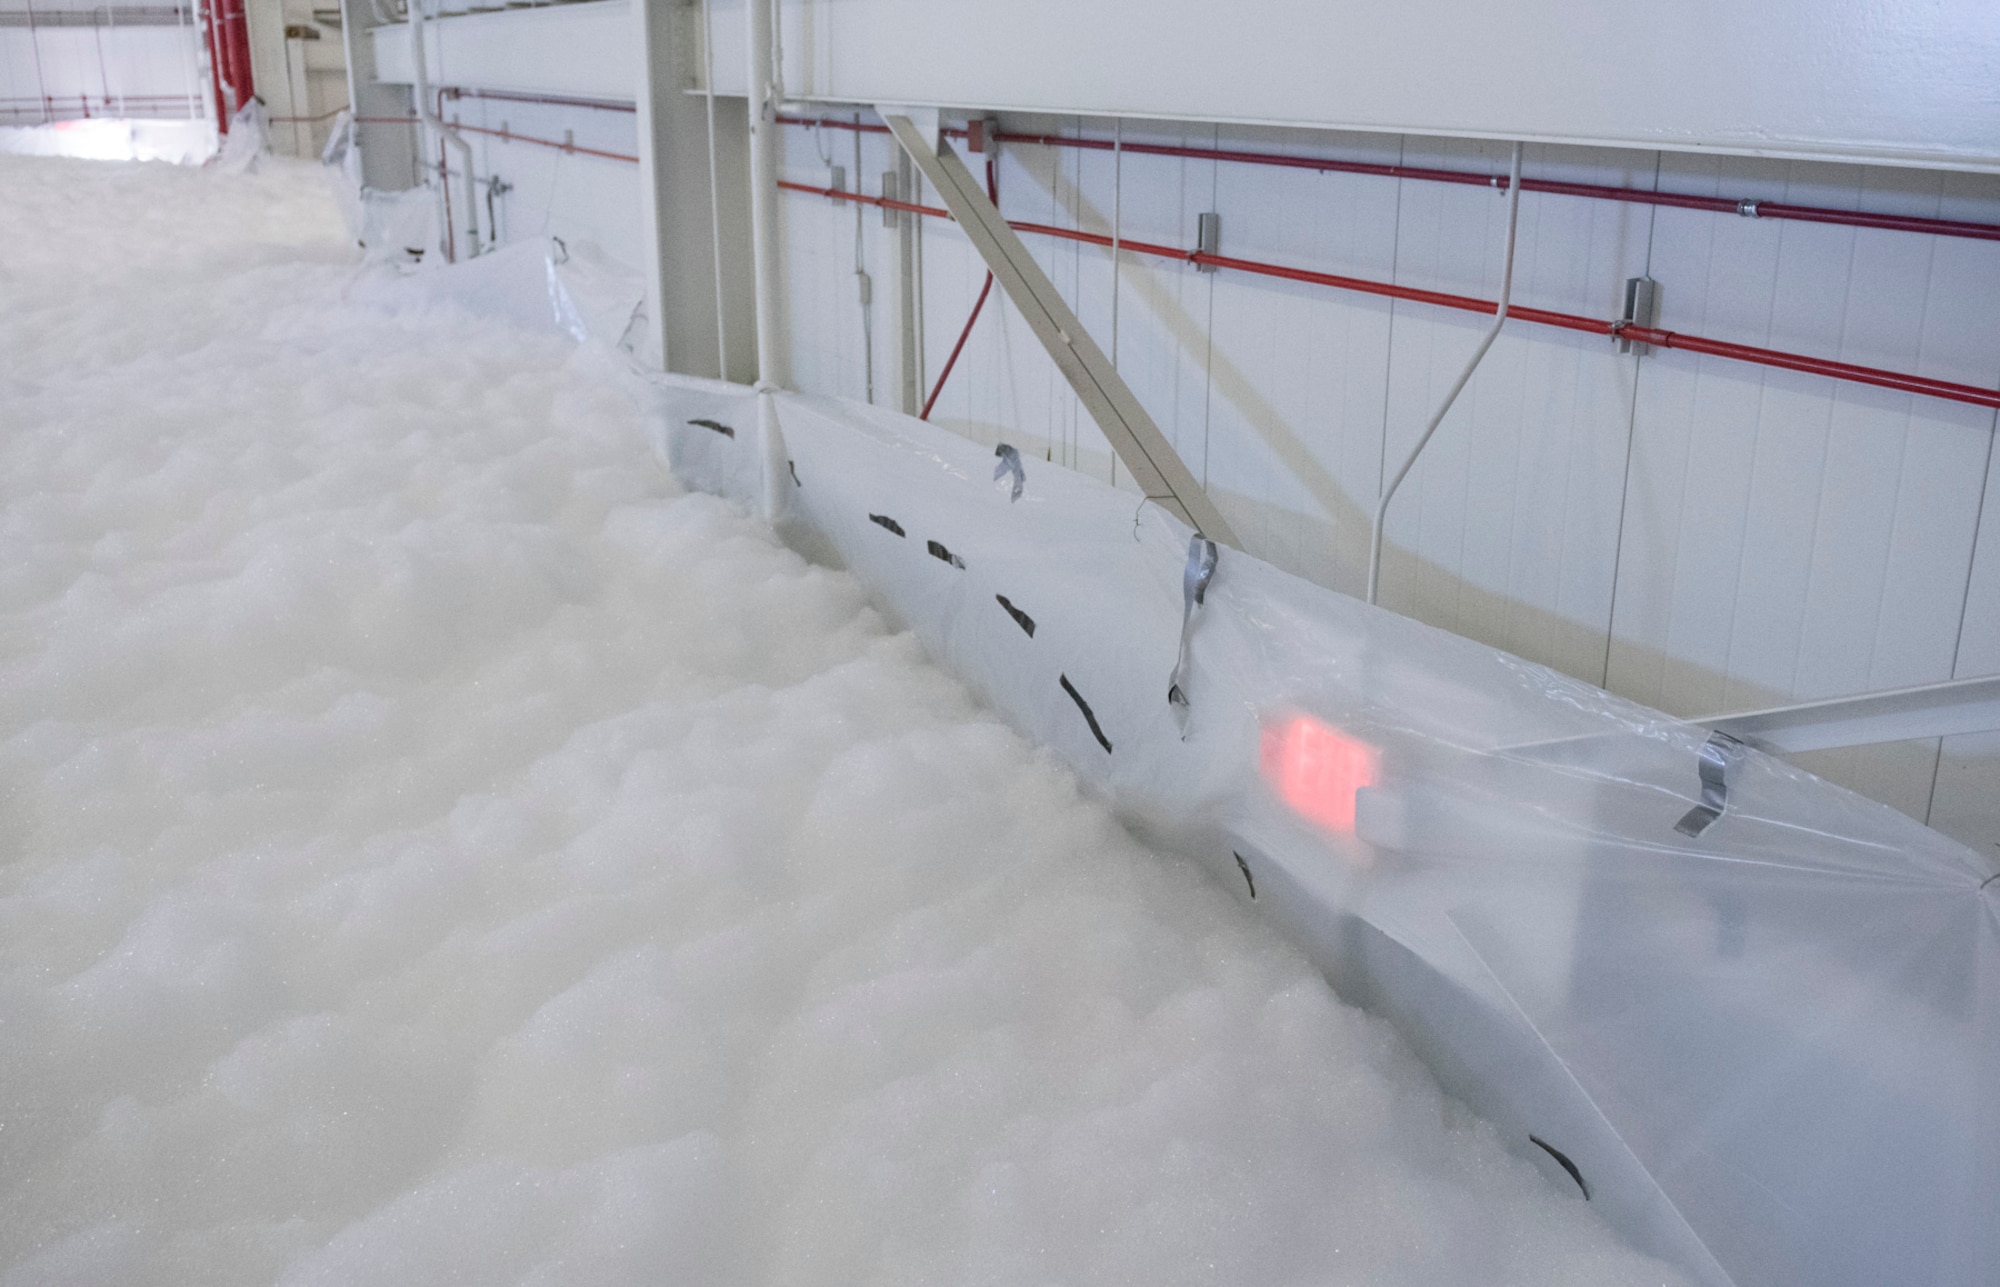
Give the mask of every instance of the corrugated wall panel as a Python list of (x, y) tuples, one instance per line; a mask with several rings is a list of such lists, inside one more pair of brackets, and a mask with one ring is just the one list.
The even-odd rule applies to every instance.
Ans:
[[(1999, 670), (2000, 532), (1990, 411), (1679, 352), (1620, 357), (1605, 340), (1523, 325), (1503, 335), (1394, 503), (1383, 602), (1672, 711), (1695, 714)], [(1127, 254), (1118, 272), (1116, 359), (1123, 374), (1256, 552), (1349, 593), (1363, 589), (1368, 526), (1383, 473), (1399, 462), (1476, 342), (1485, 318)], [(1618, 315), (1625, 278), (1647, 272), (1659, 282), (1664, 327), (1991, 386), (2000, 372), (2000, 244), (1533, 194), (1523, 195), (1516, 302), (1606, 318)], [(1004, 152), (1003, 205), (1009, 216), (1109, 232), (1117, 208), (1124, 237), (1190, 247), (1201, 211), (1222, 214), (1223, 253), (1490, 298), (1498, 289), (1506, 202), (1488, 188), (1019, 145)], [(1530, 176), (2000, 222), (2000, 179), (1801, 163), (1535, 146), (1524, 162)], [(1010, 305), (992, 303), (942, 401), (940, 418), (980, 440), (1007, 436), (1093, 473), (1112, 471), (1103, 441)], [(2000, 738), (1822, 752), (1801, 762), (1965, 837), (2000, 830)], [(1504, 174), (1503, 145), (1126, 122), (1126, 140), (1288, 151)], [(928, 372), (934, 379), (984, 273), (952, 226), (929, 220), (924, 231)], [(1111, 257), (1101, 249), (1030, 236), (1027, 242), (1107, 352), (1111, 349)], [(793, 286), (841, 267), (839, 238), (794, 239)], [(1109, 136), (1111, 123), (1037, 118), (1008, 126)], [(844, 347), (821, 340), (828, 364), (854, 360)], [(811, 307), (839, 323), (832, 296)]]
[[(2000, 862), (2000, 732), (1944, 738), (1930, 810), (1930, 824), (1977, 847)], [(1954, 677), (1969, 678), (2000, 674), (2000, 451), (1992, 451), (1985, 472), (1984, 510), (1972, 567)]]
[[(1213, 304), (1206, 481), (1245, 542), (1281, 567), (1354, 594), (1363, 588), (1370, 513), (1379, 483), (1392, 309), (1389, 301), (1286, 282), (1212, 273)], [(1225, 165), (1217, 180), (1224, 254), (1356, 276), (1387, 279), (1395, 270), (1398, 184), (1371, 177)], [(1299, 149), (1296, 136), (1274, 131), (1232, 130), (1222, 136), (1224, 147), (1279, 151)], [(1393, 165), (1402, 151), (1397, 140), (1342, 135), (1341, 153)]]
[[(1634, 362), (1605, 341), (1516, 324), (1502, 334), (1395, 499), (1386, 529), (1382, 603), (1594, 680), (1603, 677), (1631, 413)], [(1643, 208), (1528, 193), (1522, 198), (1514, 299), (1521, 304), (1610, 317), (1621, 300), (1623, 280), (1644, 270)], [(1505, 200), (1489, 189), (1404, 183), (1396, 278), (1401, 284), (1496, 297), (1504, 259)], [(1385, 471), (1392, 471), (1414, 443), (1489, 323), (1482, 317), (1399, 301), (1394, 317)], [(1429, 144), (1406, 152), (1409, 164), (1505, 172), (1505, 149)], [(1536, 172), (1542, 149), (1530, 149), (1527, 172)]]

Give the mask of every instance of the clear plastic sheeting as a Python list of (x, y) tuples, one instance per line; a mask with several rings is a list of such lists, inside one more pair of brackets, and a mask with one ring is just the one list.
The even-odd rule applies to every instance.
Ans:
[[(393, 250), (399, 241), (435, 236), (436, 202), (426, 188), (386, 194), (360, 189), (364, 223), (378, 211), (388, 211), (379, 230), (364, 230), (362, 239), (384, 247), (350, 290), (351, 301), (403, 315), (422, 315), (439, 309), (499, 319), (529, 330), (553, 330), (577, 340), (596, 339), (629, 354), (643, 343), (647, 330), (643, 284), (636, 275), (588, 244), (572, 247), (550, 235), (527, 238), (454, 264), (403, 256)], [(394, 232), (395, 220), (408, 225), (401, 238)], [(330, 167), (336, 189), (342, 187), (338, 171)]]
[(360, 151), (355, 141), (355, 124), (351, 110), (343, 108), (336, 115), (330, 128), (327, 142), (321, 153), (321, 162), (333, 191), (336, 203), (351, 238), (367, 249), (364, 233), (364, 189)]
[(1194, 853), (1305, 947), (1343, 993), (1391, 1017), (1442, 1079), (1561, 1184), (1572, 1185), (1638, 1245), (1715, 1284), (2000, 1283), (2000, 890), (1992, 861), (1896, 813), (1747, 747), (1708, 747), (1710, 822), (1678, 828), (1703, 802), (1705, 732), (1517, 658), (1304, 582), (1227, 548), (1193, 602), (1190, 530), (1159, 508), (1050, 464), (1026, 460), (1020, 485), (981, 448), (919, 421), (840, 400), (777, 394), (760, 430), (755, 395), (738, 387), (660, 379), (655, 385), (662, 442), (684, 481), (765, 508), (804, 552), (848, 567), (943, 661), (1021, 730), (1056, 751), (1143, 833)]
[(268, 126), (263, 104), (254, 98), (239, 109), (231, 119), (228, 133), (223, 137), (220, 148), (213, 159), (213, 165), (223, 173), (238, 174), (251, 172), (269, 152)]
[(558, 272), (558, 261), (564, 254), (552, 238), (526, 240), (449, 267), (400, 271), (393, 265), (381, 265), (361, 275), (349, 290), (350, 301), (402, 315), (419, 316), (442, 311), (499, 318), (527, 330), (554, 331), (581, 341), (590, 337), (590, 329)]

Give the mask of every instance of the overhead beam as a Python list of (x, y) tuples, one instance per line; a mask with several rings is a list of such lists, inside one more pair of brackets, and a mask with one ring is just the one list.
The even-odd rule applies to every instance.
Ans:
[(1125, 382), (948, 143), (922, 130), (905, 111), (880, 107), (880, 114), (906, 153), (935, 188), (943, 202), (1057, 366), (1145, 495), (1215, 541), (1241, 548), (1231, 528)]
[(1703, 718), (1691, 721), (1769, 750), (1790, 753), (2000, 730), (2000, 676), (1988, 676)]

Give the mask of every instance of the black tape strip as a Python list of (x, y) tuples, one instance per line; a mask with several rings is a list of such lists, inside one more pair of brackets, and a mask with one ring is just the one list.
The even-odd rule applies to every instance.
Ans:
[(932, 540), (926, 542), (928, 551), (932, 556), (962, 570), (966, 567), (964, 561), (939, 542)]
[(1094, 737), (1107, 753), (1113, 752), (1112, 744), (1106, 737), (1089, 705), (1065, 675), (1059, 676), (1061, 686), (1075, 703), (1083, 715)]
[(899, 537), (904, 537), (906, 534), (904, 528), (894, 519), (885, 515), (877, 514), (869, 514), (870, 521), (884, 528)]
[(1250, 898), (1254, 901), (1257, 897), (1253, 875), (1241, 853), (1231, 852), (1247, 884)]
[(736, 436), (733, 428), (712, 419), (698, 418), (686, 422), (693, 426), (704, 427), (732, 439)]
[(1590, 1191), (1578, 1168), (1568, 1156), (1537, 1136), (1530, 1135), (1530, 1141), (1548, 1153), (1570, 1176), (1579, 1188), (1586, 1201), (1590, 1200)]
[(788, 459), (788, 468), (795, 485), (802, 488), (802, 484), (797, 473), (795, 462)]
[(996, 600), (1025, 632), (1031, 638), (1035, 635), (1036, 624), (1032, 617), (1018, 608), (1003, 595), (996, 595)]

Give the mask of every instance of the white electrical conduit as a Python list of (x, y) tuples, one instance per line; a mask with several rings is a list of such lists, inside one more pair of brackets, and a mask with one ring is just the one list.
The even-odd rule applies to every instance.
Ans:
[(708, 174), (710, 186), (712, 257), (716, 312), (719, 377), (728, 380), (729, 374), (720, 212), (712, 34), (710, 0), (702, 0), (703, 47), (704, 63), (703, 83), (706, 117)]
[[(866, 401), (872, 405), (875, 399), (872, 294), (872, 279), (866, 270), (864, 251), (864, 206), (857, 201), (854, 205), (855, 222), (854, 257), (859, 301), (862, 312)], [(863, 160), (861, 118), (857, 112), (852, 137), (856, 193), (860, 193)]]
[[(414, 97), (418, 118), (437, 133), (459, 153), (464, 176), (465, 194), (463, 203), (466, 236), (469, 247), (468, 258), (475, 257), (480, 253), (480, 232), (477, 214), (478, 199), (471, 146), (455, 131), (447, 126), (431, 107), (422, 0), (409, 0), (407, 8), (412, 47)], [(440, 192), (450, 183), (448, 169), (440, 175)]]
[(1382, 493), (1373, 519), (1366, 590), (1367, 603), (1376, 604), (1382, 552), (1385, 519), (1391, 500), (1496, 339), (1508, 317), (1516, 243), (1522, 147), (1518, 142), (1513, 146), (1508, 187), (1508, 212), (1503, 277), (1495, 319), (1420, 437)]
[(781, 289), (777, 215), (778, 107), (782, 90), (775, 83), (773, 0), (748, 0), (745, 49), (748, 89), (750, 192), (753, 274), (756, 297), (756, 345), (759, 387), (782, 388), (789, 384), (788, 355), (780, 322)]

